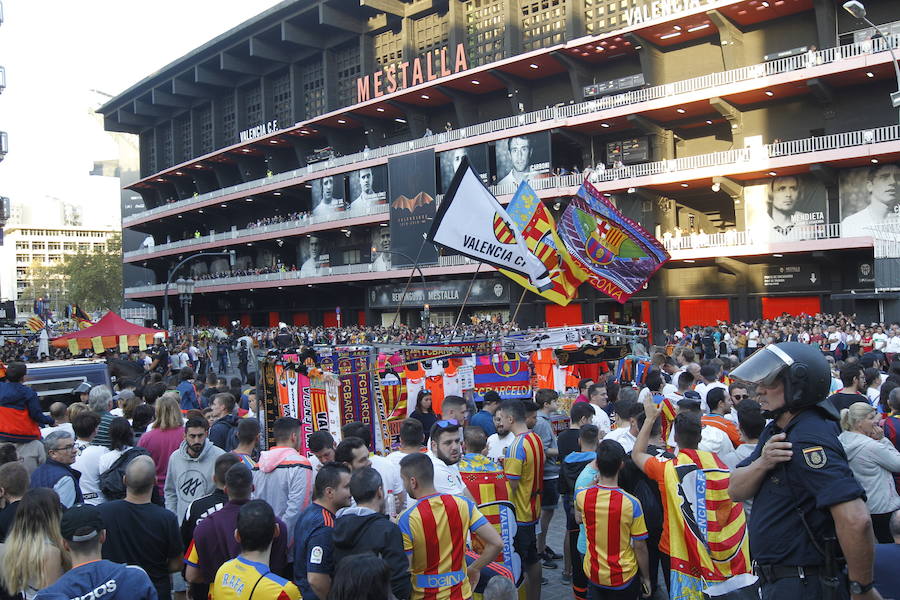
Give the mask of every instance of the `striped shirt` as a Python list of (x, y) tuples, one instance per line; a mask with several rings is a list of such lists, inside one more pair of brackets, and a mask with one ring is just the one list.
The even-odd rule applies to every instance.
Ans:
[(538, 522), (540, 514), (540, 498), (542, 490), (545, 459), (543, 444), (540, 437), (535, 433), (530, 431), (526, 433), (517, 435), (507, 450), (504, 465), (505, 474), (510, 481), (518, 481), (518, 487), (513, 491), (511, 499), (515, 508), (517, 523), (528, 525)]
[(575, 501), (576, 509), (581, 513), (586, 530), (587, 548), (583, 561), (584, 572), (595, 585), (611, 589), (621, 589), (627, 587), (638, 572), (637, 556), (631, 544), (632, 540), (645, 540), (648, 535), (640, 502), (633, 496), (616, 487), (595, 485), (577, 494)]
[(472, 597), (472, 589), (468, 580), (465, 554), (467, 536), (488, 522), (472, 501), (463, 497), (446, 494), (434, 494), (420, 499), (400, 516), (398, 523), (407, 555), (411, 556), (412, 600), (466, 600)]

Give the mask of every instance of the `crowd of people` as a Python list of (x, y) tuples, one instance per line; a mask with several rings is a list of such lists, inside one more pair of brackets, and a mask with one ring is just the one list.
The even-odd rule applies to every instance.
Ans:
[[(69, 598), (126, 589), (135, 598), (398, 598), (513, 598), (521, 586), (528, 600), (538, 600), (550, 574), (559, 571), (576, 599), (698, 598), (718, 583), (741, 584), (740, 576), (755, 572), (764, 598), (880, 598), (900, 589), (894, 565), (900, 557), (900, 362), (864, 340), (870, 331), (849, 317), (820, 315), (719, 327), (720, 336), (760, 334), (742, 360), (727, 351), (736, 349), (707, 342), (717, 332), (691, 327), (651, 350), (650, 367), (633, 381), (614, 381), (608, 373), (579, 381), (574, 400), (540, 388), (527, 399), (503, 399), (493, 391), (478, 399), (447, 395), (439, 404), (423, 389), (399, 429), (399, 447), (386, 456), (376, 455), (369, 423), (347, 422), (336, 436), (323, 429), (311, 434), (301, 455), (301, 422), (286, 416), (269, 425), (274, 444), (261, 451), (260, 408), (254, 388), (213, 374), (195, 378), (189, 351), (151, 353), (148, 376), (82, 391), (75, 403), (51, 405), (49, 416), (41, 412), (36, 395), (22, 383), (27, 365), (11, 362), (0, 390), (0, 520), (0, 580), (6, 598)], [(860, 334), (859, 349), (814, 345), (815, 330)], [(548, 544), (547, 531), (561, 502), (566, 521), (565, 545), (559, 553)], [(274, 334), (309, 343), (336, 332), (323, 328), (286, 328)], [(567, 412), (569, 427), (556, 433), (553, 422)]]
[(294, 211), (286, 214), (285, 215), (277, 214), (273, 216), (256, 219), (248, 223), (246, 228), (251, 229), (263, 227), (270, 225), (302, 220), (307, 218), (310, 214), (309, 212)]

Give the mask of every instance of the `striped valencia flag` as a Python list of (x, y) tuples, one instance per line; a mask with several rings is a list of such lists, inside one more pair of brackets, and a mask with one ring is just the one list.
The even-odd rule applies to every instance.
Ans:
[(522, 182), (507, 208), (507, 213), (521, 231), (528, 250), (537, 257), (549, 272), (552, 286), (542, 292), (531, 285), (528, 279), (516, 273), (501, 269), (503, 274), (530, 291), (536, 293), (561, 306), (567, 305), (577, 294), (579, 286), (586, 280), (587, 276), (572, 260), (558, 236), (556, 232), (556, 224), (553, 216), (527, 182)]
[(727, 493), (730, 476), (730, 470), (714, 453), (698, 450), (682, 449), (674, 459), (663, 462), (651, 457), (644, 466), (647, 474), (659, 484), (664, 506), (664, 529), (659, 548), (670, 555), (672, 570), (712, 582), (722, 581), (734, 575), (750, 572), (749, 542), (746, 518), (742, 504), (731, 500)]
[(503, 244), (515, 244), (516, 242), (515, 235), (507, 223), (503, 219), (501, 215), (495, 214), (493, 221), (494, 234), (498, 241)]
[(25, 326), (29, 331), (33, 332), (37, 332), (45, 328), (45, 322), (41, 318), (37, 316), (33, 316), (26, 321)]

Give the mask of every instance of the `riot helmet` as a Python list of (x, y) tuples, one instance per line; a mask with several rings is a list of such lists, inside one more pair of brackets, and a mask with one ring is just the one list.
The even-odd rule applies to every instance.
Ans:
[[(780, 379), (784, 382), (784, 407), (776, 412), (779, 414), (786, 411), (795, 412), (816, 405), (826, 398), (830, 390), (831, 376), (830, 368), (822, 353), (813, 346), (796, 342), (785, 342), (768, 345), (755, 353), (730, 373), (732, 378), (756, 384), (770, 386)], [(765, 415), (771, 417), (776, 415)]]

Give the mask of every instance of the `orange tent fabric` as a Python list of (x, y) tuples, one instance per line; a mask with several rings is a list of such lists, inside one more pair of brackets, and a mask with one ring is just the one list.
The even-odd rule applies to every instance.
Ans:
[(109, 312), (96, 323), (84, 329), (61, 336), (52, 340), (51, 344), (55, 347), (68, 347), (70, 338), (76, 340), (79, 349), (92, 348), (92, 338), (101, 337), (104, 348), (113, 348), (119, 346), (119, 336), (127, 336), (129, 346), (139, 346), (139, 336), (144, 335), (147, 346), (153, 345), (154, 334), (161, 333), (166, 334), (165, 330), (161, 330), (143, 327), (124, 320), (117, 313)]

